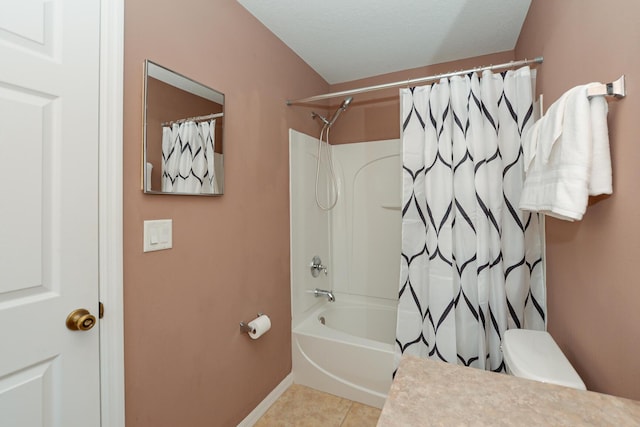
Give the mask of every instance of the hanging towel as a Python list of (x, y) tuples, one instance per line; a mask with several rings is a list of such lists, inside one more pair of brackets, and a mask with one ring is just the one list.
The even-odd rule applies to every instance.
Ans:
[(572, 88), (550, 107), (548, 111), (523, 137), (523, 148), (526, 175), (519, 205), (520, 209), (539, 212), (565, 220), (580, 220), (585, 212), (589, 195), (612, 194), (611, 171), (607, 123), (607, 103), (603, 96), (597, 96), (590, 99), (586, 96), (589, 85)]
[[(552, 104), (545, 115), (532, 126), (523, 136), (523, 144), (525, 171), (526, 173), (534, 158), (542, 159), (545, 164), (547, 163), (549, 158), (551, 149), (562, 133), (562, 129), (567, 99), (576, 91), (581, 87), (576, 87), (562, 95), (556, 102)], [(541, 153), (537, 153), (539, 147)]]
[(590, 99), (591, 109), (591, 116), (593, 145), (592, 166), (589, 187), (589, 194), (593, 196), (603, 194), (612, 194), (612, 173), (610, 152), (607, 121), (608, 105), (604, 96), (597, 96)]

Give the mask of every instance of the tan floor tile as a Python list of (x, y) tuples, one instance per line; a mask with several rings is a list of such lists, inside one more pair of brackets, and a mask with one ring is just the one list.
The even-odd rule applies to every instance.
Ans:
[(355, 402), (354, 401), (341, 427), (375, 427), (380, 416), (381, 410), (377, 408), (372, 407)]
[(258, 421), (254, 426), (259, 427), (330, 427), (339, 427), (344, 419), (352, 403), (351, 401), (329, 394), (317, 391), (300, 385), (294, 384), (288, 389), (281, 396)]

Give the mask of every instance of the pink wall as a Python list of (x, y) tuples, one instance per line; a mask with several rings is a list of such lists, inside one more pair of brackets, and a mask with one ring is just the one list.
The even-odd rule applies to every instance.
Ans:
[[(235, 1), (185, 0), (178, 5), (175, 1), (127, 0), (125, 6), (124, 177), (124, 248), (126, 416), (127, 427), (199, 426), (236, 425), (291, 371), (288, 184), (288, 127), (313, 134), (318, 126), (310, 118), (310, 108), (285, 106), (285, 99), (326, 92), (329, 85)], [(141, 173), (143, 60), (149, 59), (225, 93), (225, 196), (213, 197), (142, 195), (140, 180)], [(142, 253), (142, 220), (173, 218), (173, 250)], [(253, 318), (259, 310), (271, 315), (273, 329), (256, 342), (239, 332), (239, 321)]]
[(544, 56), (544, 63), (538, 67), (538, 88), (544, 95), (547, 107), (565, 91), (576, 85), (594, 81), (612, 81), (625, 73), (629, 95), (623, 100), (609, 100), (609, 129), (613, 168), (614, 192), (612, 196), (593, 199), (582, 221), (573, 223), (552, 219), (547, 220), (547, 243), (549, 330), (578, 371), (589, 389), (640, 400), (640, 290), (637, 268), (640, 249), (639, 199), (637, 189), (640, 178), (640, 145), (637, 140), (640, 132), (640, 58), (638, 54), (640, 35), (640, 3), (634, 0), (620, 0), (604, 2), (597, 0), (536, 0), (532, 3), (515, 51), (517, 57)]

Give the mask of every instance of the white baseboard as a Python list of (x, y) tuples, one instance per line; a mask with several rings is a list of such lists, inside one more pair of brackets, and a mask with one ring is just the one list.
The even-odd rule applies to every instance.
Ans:
[(252, 427), (259, 419), (270, 407), (293, 383), (293, 376), (291, 373), (285, 377), (265, 398), (249, 415), (238, 424), (238, 427)]

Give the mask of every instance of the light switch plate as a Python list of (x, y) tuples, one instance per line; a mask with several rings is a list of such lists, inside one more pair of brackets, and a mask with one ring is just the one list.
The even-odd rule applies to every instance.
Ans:
[(172, 219), (164, 219), (162, 220), (144, 220), (143, 252), (147, 252), (168, 249), (172, 248)]

